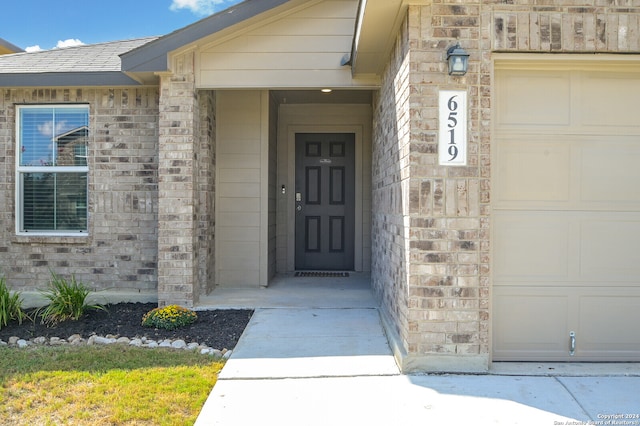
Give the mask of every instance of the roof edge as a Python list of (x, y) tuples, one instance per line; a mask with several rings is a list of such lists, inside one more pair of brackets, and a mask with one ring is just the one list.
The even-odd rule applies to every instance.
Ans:
[(5, 51), (9, 53), (20, 53), (25, 51), (21, 48), (1, 38), (0, 39), (0, 54), (2, 54), (1, 52)]
[(284, 4), (292, 0), (246, 0), (236, 5), (212, 15), (186, 27), (184, 27), (156, 40), (120, 55), (122, 63), (122, 70), (126, 72), (160, 72), (168, 70), (168, 53), (189, 44), (261, 14)]
[(28, 73), (0, 74), (0, 87), (59, 87), (63, 86), (67, 87), (106, 86), (141, 86), (142, 84), (123, 73), (118, 71), (107, 71), (103, 72), (94, 72), (50, 73)]

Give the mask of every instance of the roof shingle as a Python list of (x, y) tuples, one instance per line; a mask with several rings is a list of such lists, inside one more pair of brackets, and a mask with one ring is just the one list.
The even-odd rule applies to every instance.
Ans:
[(24, 74), (47, 73), (107, 72), (121, 71), (121, 61), (119, 55), (141, 46), (158, 38), (156, 36), (137, 39), (71, 47), (28, 53), (19, 53), (0, 56), (0, 74)]

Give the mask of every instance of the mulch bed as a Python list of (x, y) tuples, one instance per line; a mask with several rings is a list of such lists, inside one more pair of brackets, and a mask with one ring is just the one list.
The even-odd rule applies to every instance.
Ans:
[(245, 328), (254, 311), (248, 310), (225, 310), (197, 311), (198, 319), (194, 324), (172, 331), (141, 326), (142, 316), (158, 305), (151, 303), (119, 303), (104, 306), (108, 311), (96, 310), (91, 310), (77, 321), (65, 321), (54, 326), (47, 326), (38, 319), (34, 322), (26, 320), (20, 325), (15, 321), (0, 329), (0, 340), (7, 342), (10, 337), (14, 336), (27, 340), (37, 337), (57, 337), (65, 339), (74, 334), (80, 334), (84, 339), (94, 335), (105, 336), (109, 334), (127, 338), (145, 337), (159, 341), (166, 339), (183, 339), (186, 343), (195, 342), (206, 345), (215, 349), (233, 349)]

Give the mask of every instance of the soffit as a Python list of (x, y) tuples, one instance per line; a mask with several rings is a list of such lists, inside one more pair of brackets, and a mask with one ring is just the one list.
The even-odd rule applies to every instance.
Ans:
[(372, 92), (368, 90), (335, 90), (330, 93), (324, 93), (318, 90), (277, 90), (270, 92), (278, 104), (365, 104), (370, 105), (372, 102)]
[(398, 31), (405, 17), (409, 5), (431, 4), (429, 0), (361, 0), (352, 53), (352, 67), (354, 75), (365, 74), (380, 75), (388, 59), (388, 55), (395, 42)]

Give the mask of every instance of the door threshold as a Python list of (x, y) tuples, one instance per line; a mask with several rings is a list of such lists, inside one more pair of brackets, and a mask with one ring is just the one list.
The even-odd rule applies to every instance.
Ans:
[(344, 272), (322, 271), (296, 271), (294, 275), (296, 277), (301, 277), (324, 278), (335, 278), (348, 277), (350, 276), (349, 272)]

